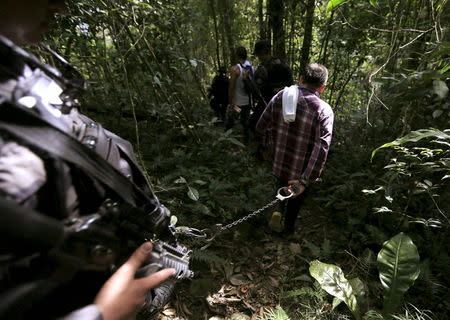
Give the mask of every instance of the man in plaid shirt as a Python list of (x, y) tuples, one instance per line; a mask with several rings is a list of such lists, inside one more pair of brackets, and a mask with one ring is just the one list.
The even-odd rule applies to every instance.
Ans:
[(291, 235), (294, 231), (295, 221), (298, 215), (301, 204), (305, 196), (305, 191), (308, 185), (320, 181), (320, 176), (325, 164), (331, 141), (334, 116), (331, 106), (319, 98), (319, 94), (325, 89), (329, 71), (322, 65), (315, 63), (307, 65), (300, 79), (300, 85), (296, 88), (298, 96), (296, 105), (295, 120), (285, 120), (285, 114), (283, 110), (283, 93), (287, 88), (275, 95), (266, 108), (257, 124), (256, 133), (262, 140), (263, 145), (271, 154), (272, 167), (273, 173), (281, 186), (288, 186), (294, 193), (294, 197), (287, 201), (284, 223), (284, 232)]

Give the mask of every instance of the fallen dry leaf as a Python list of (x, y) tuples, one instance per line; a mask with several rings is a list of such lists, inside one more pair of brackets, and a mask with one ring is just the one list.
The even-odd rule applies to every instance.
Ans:
[(239, 274), (235, 274), (230, 277), (230, 282), (234, 285), (238, 286), (242, 285), (246, 283), (248, 283), (248, 279), (242, 274), (238, 273)]
[(290, 252), (293, 254), (299, 254), (301, 250), (300, 244), (296, 243), (290, 243), (289, 248)]
[(163, 311), (162, 313), (167, 316), (175, 316), (176, 314), (176, 313), (175, 309), (172, 308), (168, 308), (164, 310)]
[(279, 287), (279, 281), (276, 279), (270, 276), (269, 275), (270, 283), (273, 287)]

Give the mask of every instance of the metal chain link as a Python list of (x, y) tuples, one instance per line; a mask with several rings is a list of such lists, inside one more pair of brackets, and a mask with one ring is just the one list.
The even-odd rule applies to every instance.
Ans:
[[(259, 214), (274, 205), (278, 202), (283, 201), (293, 196), (294, 194), (291, 190), (287, 190), (289, 195), (285, 196), (282, 196), (281, 191), (286, 188), (280, 188), (275, 199), (268, 203), (264, 206), (241, 218), (234, 221), (224, 226), (220, 224), (216, 224), (215, 227), (214, 234), (212, 229), (208, 228), (200, 230), (199, 229), (187, 227), (177, 230), (176, 233), (181, 234), (192, 237), (192, 238), (203, 239), (206, 241), (210, 242), (216, 238), (220, 234), (224, 231), (236, 226)], [(209, 232), (211, 235), (208, 239), (208, 234)]]
[(277, 198), (272, 201), (264, 206), (245, 216), (233, 222), (221, 227), (219, 231), (221, 232), (236, 226), (257, 215), (265, 210), (270, 207), (274, 205), (281, 200)]

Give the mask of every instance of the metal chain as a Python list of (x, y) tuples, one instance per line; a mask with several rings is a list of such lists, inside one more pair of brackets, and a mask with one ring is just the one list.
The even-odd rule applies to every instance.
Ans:
[(236, 226), (257, 215), (265, 210), (270, 207), (274, 205), (281, 200), (277, 198), (272, 201), (264, 206), (245, 216), (233, 222), (221, 227), (219, 231), (221, 232)]
[[(206, 241), (210, 242), (216, 238), (220, 234), (224, 231), (236, 226), (259, 214), (264, 211), (268, 208), (274, 205), (278, 202), (283, 201), (293, 196), (294, 194), (291, 190), (287, 190), (289, 194), (286, 196), (282, 195), (281, 191), (286, 188), (280, 188), (277, 193), (276, 198), (262, 207), (245, 216), (230, 223), (224, 226), (220, 224), (216, 224), (214, 230), (208, 228), (200, 230), (195, 228), (185, 227), (181, 229), (177, 229), (176, 233), (181, 234), (192, 237), (192, 238), (203, 239)], [(208, 239), (208, 234), (209, 232), (211, 235)]]

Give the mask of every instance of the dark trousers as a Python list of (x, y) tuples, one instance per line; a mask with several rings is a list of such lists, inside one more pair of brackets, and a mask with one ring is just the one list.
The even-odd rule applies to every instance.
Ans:
[(257, 123), (262, 115), (262, 114), (264, 111), (266, 106), (260, 102), (257, 102), (259, 103), (255, 105), (253, 109), (253, 112), (250, 118), (249, 122), (249, 126), (252, 131), (254, 133)]
[[(284, 233), (293, 233), (295, 229), (295, 223), (299, 213), (302, 204), (307, 194), (307, 188), (303, 193), (298, 196), (294, 198), (290, 198), (279, 203), (279, 208), (280, 212), (284, 215)], [(278, 183), (279, 188), (287, 186), (287, 182), (284, 183), (280, 181)]]
[(249, 135), (250, 129), (249, 125), (250, 109), (251, 109), (249, 105), (244, 106), (239, 106), (240, 109), (241, 107), (241, 112), (239, 114), (232, 112), (228, 112), (226, 121), (226, 125), (225, 127), (227, 131), (233, 127), (234, 127), (235, 123), (238, 118), (240, 118), (240, 122), (243, 128), (244, 139), (244, 143), (248, 143), (249, 141)]

